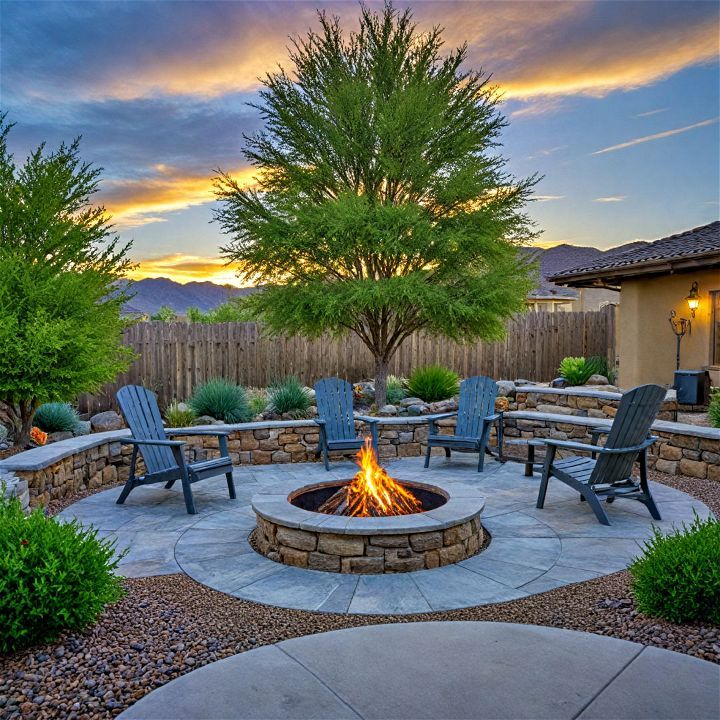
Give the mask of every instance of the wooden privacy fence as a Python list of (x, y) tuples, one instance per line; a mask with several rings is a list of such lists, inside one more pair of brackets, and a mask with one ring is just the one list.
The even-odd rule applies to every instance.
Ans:
[[(129, 370), (95, 396), (82, 396), (79, 402), (80, 412), (95, 412), (115, 406), (114, 395), (118, 388), (127, 383), (141, 384), (157, 392), (161, 406), (175, 398), (184, 399), (190, 396), (195, 385), (213, 377), (223, 377), (246, 386), (259, 387), (289, 375), (295, 375), (308, 385), (325, 376), (337, 376), (353, 381), (374, 376), (374, 363), (369, 352), (357, 337), (350, 335), (338, 341), (327, 337), (311, 341), (300, 338), (270, 338), (262, 336), (259, 325), (252, 323), (190, 324), (184, 323), (143, 322), (126, 329), (125, 342), (140, 355)], [(510, 321), (505, 341), (491, 343), (459, 344), (417, 333), (403, 344), (391, 362), (391, 373), (406, 376), (415, 368), (436, 362), (452, 368), (462, 376), (481, 374), (500, 379), (526, 379), (546, 382), (555, 377), (562, 357), (603, 355), (613, 364), (615, 356), (615, 307), (609, 306), (599, 311), (561, 313), (527, 313)]]

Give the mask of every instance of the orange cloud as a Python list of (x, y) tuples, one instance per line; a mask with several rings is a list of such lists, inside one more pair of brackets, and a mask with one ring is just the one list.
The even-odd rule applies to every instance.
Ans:
[[(165, 221), (163, 214), (214, 201), (215, 197), (212, 184), (212, 174), (188, 174), (180, 169), (168, 167), (164, 165), (156, 165), (152, 176), (131, 179), (109, 180), (103, 184), (100, 199), (113, 217), (113, 223), (120, 230)], [(253, 169), (244, 166), (229, 173), (242, 184), (251, 184), (253, 180)]]
[(224, 284), (241, 285), (232, 267), (226, 267), (224, 259), (175, 253), (163, 256), (138, 260), (139, 265), (129, 276), (133, 279), (138, 280), (146, 278), (167, 277), (177, 282), (184, 283), (194, 281), (211, 281), (218, 284)]

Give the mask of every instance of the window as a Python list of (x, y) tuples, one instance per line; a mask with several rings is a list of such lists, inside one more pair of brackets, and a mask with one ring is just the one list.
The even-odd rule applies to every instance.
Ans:
[(714, 366), (720, 366), (720, 290), (710, 292), (712, 305), (711, 334), (711, 340), (712, 344), (711, 351), (711, 364)]

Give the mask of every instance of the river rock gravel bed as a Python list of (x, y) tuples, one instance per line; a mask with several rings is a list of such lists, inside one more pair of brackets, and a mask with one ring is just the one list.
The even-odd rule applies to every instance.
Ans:
[[(463, 620), (527, 623), (591, 632), (686, 653), (711, 662), (720, 663), (720, 627), (700, 624), (675, 624), (641, 615), (633, 607), (629, 573), (623, 572), (506, 603), (412, 616), (345, 616), (275, 608), (233, 598), (199, 584), (183, 574), (125, 580), (127, 594), (121, 601), (107, 608), (96, 625), (82, 633), (69, 633), (55, 642), (0, 659), (0, 715), (2, 719), (28, 718), (87, 719), (111, 718), (155, 688), (198, 667), (233, 654), (294, 637), (361, 625), (397, 622)], [(713, 482), (653, 473), (653, 479), (693, 494), (720, 515), (720, 485)]]

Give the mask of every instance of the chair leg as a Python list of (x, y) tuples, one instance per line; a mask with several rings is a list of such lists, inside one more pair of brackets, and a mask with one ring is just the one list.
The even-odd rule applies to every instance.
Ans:
[(165, 489), (171, 489), (176, 481), (177, 480), (170, 480), (164, 485)]
[(583, 495), (585, 498), (601, 524), (609, 526), (611, 524), (608, 517), (603, 508), (602, 505), (594, 491), (590, 487)]
[(424, 464), (424, 468), (428, 469), (430, 460), (431, 454), (431, 447), (428, 443), (427, 447)]
[(643, 498), (638, 498), (648, 509), (654, 520), (663, 520), (650, 491), (647, 478), (647, 461), (646, 450), (644, 450), (639, 454), (640, 476), (640, 483), (641, 489), (645, 497)]
[(447, 458), (451, 458), (451, 451), (449, 447), (444, 447), (446, 459)]
[(328, 448), (326, 444), (324, 444), (322, 450), (322, 452), (324, 464), (326, 471), (330, 471), (329, 459), (329, 455)]
[(482, 473), (484, 468), (484, 466), (485, 446), (481, 447), (481, 448), (479, 452), (478, 469), (477, 468), (478, 473)]
[(130, 478), (125, 484), (116, 502), (118, 504), (123, 504), (131, 491), (135, 486), (134, 482), (134, 478)]
[(551, 473), (552, 463), (553, 462), (556, 449), (553, 445), (547, 448), (544, 462), (536, 506), (538, 509), (542, 509), (544, 506), (548, 485)]
[(185, 472), (181, 480), (186, 509), (188, 514), (197, 514), (194, 504), (194, 500), (192, 492), (190, 480)]
[(232, 472), (225, 473), (226, 477), (229, 494), (230, 499), (236, 499), (236, 493), (233, 476)]

